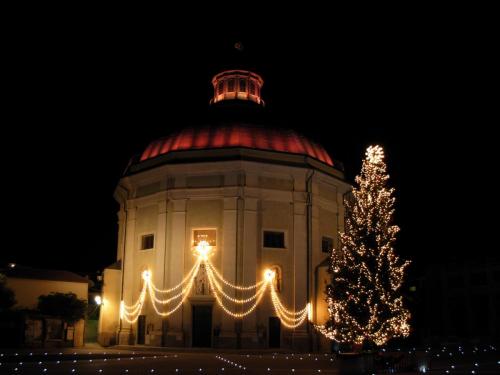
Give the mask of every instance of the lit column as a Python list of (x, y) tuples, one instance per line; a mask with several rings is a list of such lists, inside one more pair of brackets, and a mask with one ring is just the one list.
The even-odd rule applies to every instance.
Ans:
[(123, 260), (124, 245), (125, 237), (124, 239), (126, 222), (125, 221), (127, 216), (124, 208), (123, 205), (120, 205), (120, 209), (118, 213), (117, 212), (118, 220), (118, 238), (117, 255), (116, 259), (119, 260)]
[[(134, 263), (135, 243), (136, 215), (136, 207), (126, 207), (127, 213), (125, 239), (124, 255), (122, 259), (123, 264), (122, 268), (123, 276), (123, 283), (122, 298), (125, 304), (132, 305), (138, 296), (139, 291), (134, 289), (134, 278), (135, 274)], [(132, 339), (133, 329), (132, 324), (128, 323), (122, 318), (118, 341), (121, 344), (133, 344)]]
[[(294, 215), (293, 239), (294, 273), (294, 302), (295, 311), (300, 311), (309, 302), (307, 299), (308, 277), (311, 278), (308, 272), (307, 231), (308, 233), (307, 220), (307, 205), (304, 199), (305, 195), (300, 193), (302, 200), (295, 200), (293, 205)], [(308, 350), (307, 335), (307, 327), (305, 323), (293, 330), (293, 345), (295, 349)], [(296, 195), (294, 198), (297, 199)]]
[[(237, 208), (238, 198), (235, 197), (224, 198), (223, 225), (222, 241), (223, 247), (220, 247), (222, 251), (221, 256), (221, 271), (225, 279), (231, 283), (236, 284), (236, 275), (237, 239), (236, 235), (237, 231)], [(231, 342), (235, 340), (235, 330), (234, 321), (223, 315), (222, 319), (221, 336), (221, 340), (227, 342), (221, 342), (221, 345), (233, 346)], [(234, 297), (231, 290), (227, 288), (227, 293)]]
[[(310, 295), (309, 302), (313, 302), (313, 321), (316, 322), (317, 313), (316, 302), (319, 299), (325, 299), (326, 295), (322, 292), (323, 285), (318, 283), (318, 278), (317, 267), (327, 255), (327, 254), (321, 252), (322, 240), (322, 234), (320, 228), (320, 210), (318, 206), (314, 206), (311, 208), (312, 214), (311, 233), (312, 239), (311, 260), (312, 258), (311, 271), (311, 280)], [(335, 225), (332, 221), (329, 225)]]
[[(184, 274), (184, 261), (186, 249), (185, 239), (186, 237), (186, 199), (171, 200), (172, 204), (171, 222), (169, 238), (170, 238), (170, 248), (167, 257), (167, 274), (166, 279), (167, 285), (177, 285), (182, 281)], [(168, 318), (168, 330), (167, 337), (164, 341), (167, 346), (181, 346), (184, 344), (183, 317), (183, 308), (180, 308)]]
[[(244, 201), (244, 230), (243, 237), (242, 268), (242, 277), (241, 284), (246, 285), (252, 285), (256, 283), (257, 273), (260, 278), (261, 273), (257, 266), (257, 258), (260, 235), (258, 224), (258, 199), (246, 197)], [(258, 346), (258, 339), (256, 329), (256, 310), (243, 319), (242, 347)]]
[[(165, 278), (165, 265), (166, 243), (167, 208), (167, 201), (165, 196), (165, 199), (158, 202), (158, 216), (155, 243), (155, 263), (153, 267), (153, 282), (162, 289), (166, 287)], [(153, 314), (154, 326), (154, 337), (152, 340), (151, 345), (157, 346), (161, 346), (162, 325), (163, 319), (156, 314)]]

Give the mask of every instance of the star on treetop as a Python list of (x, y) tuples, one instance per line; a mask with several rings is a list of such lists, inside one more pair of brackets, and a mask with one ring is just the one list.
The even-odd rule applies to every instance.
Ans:
[(367, 159), (369, 163), (374, 164), (378, 164), (382, 162), (383, 162), (384, 157), (384, 153), (383, 148), (377, 145), (373, 146), (371, 146), (367, 148), (366, 155)]

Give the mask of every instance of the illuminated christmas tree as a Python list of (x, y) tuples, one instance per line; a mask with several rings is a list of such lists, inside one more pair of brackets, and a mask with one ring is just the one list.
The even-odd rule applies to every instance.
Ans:
[(393, 247), (399, 227), (393, 224), (394, 204), (394, 189), (387, 187), (388, 177), (383, 150), (380, 146), (371, 146), (367, 150), (360, 175), (355, 178), (357, 187), (353, 188), (351, 199), (346, 200), (345, 232), (341, 233), (339, 248), (332, 251), (330, 262), (331, 281), (326, 290), (330, 318), (326, 325), (317, 327), (326, 337), (341, 343), (351, 343), (360, 344), (369, 342), (382, 345), (392, 338), (408, 336), (410, 313), (404, 307), (400, 291), (408, 261), (402, 261), (395, 253)]

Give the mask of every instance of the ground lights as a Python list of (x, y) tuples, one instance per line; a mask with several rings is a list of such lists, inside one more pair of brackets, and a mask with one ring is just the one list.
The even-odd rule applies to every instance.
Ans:
[[(281, 301), (273, 283), (275, 272), (270, 269), (266, 269), (263, 274), (263, 279), (255, 284), (246, 286), (236, 285), (226, 280), (210, 261), (211, 247), (205, 240), (199, 242), (195, 249), (197, 260), (192, 268), (180, 283), (168, 289), (161, 289), (153, 284), (151, 271), (147, 270), (142, 273), (144, 283), (138, 298), (134, 304), (128, 305), (121, 301), (120, 306), (120, 318), (129, 323), (135, 323), (141, 313), (147, 295), (149, 295), (152, 305), (156, 313), (163, 317), (171, 315), (180, 308), (188, 296), (201, 266), (205, 267), (210, 287), (213, 292), (215, 299), (224, 312), (236, 318), (242, 318), (253, 312), (262, 299), (266, 291), (270, 289), (271, 300), (275, 311), (284, 326), (290, 328), (295, 328), (302, 324), (307, 318), (311, 319), (312, 315), (311, 304), (309, 303), (300, 311), (289, 310)], [(246, 298), (236, 298), (232, 297), (224, 291), (223, 286), (242, 292), (254, 291), (254, 294)], [(235, 311), (228, 307), (224, 300), (228, 301), (240, 306), (252, 303), (249, 307)], [(166, 305), (170, 307), (171, 303), (175, 304), (170, 309), (161, 307)], [(159, 294), (166, 298), (158, 298)]]

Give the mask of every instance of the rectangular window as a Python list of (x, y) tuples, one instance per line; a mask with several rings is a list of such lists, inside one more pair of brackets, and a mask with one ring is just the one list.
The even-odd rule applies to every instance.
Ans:
[(235, 80), (233, 79), (229, 79), (228, 82), (228, 90), (226, 91), (230, 92), (234, 92), (235, 90)]
[(333, 247), (333, 239), (329, 237), (322, 237), (322, 245), (321, 249), (323, 253), (329, 253), (332, 251)]
[(194, 230), (193, 231), (193, 246), (197, 246), (198, 245), (200, 241), (206, 241), (211, 246), (216, 246), (216, 230), (214, 229), (196, 229)]
[(240, 79), (239, 84), (239, 91), (242, 92), (246, 92), (246, 80), (242, 79)]
[(250, 81), (249, 84), (249, 90), (250, 94), (255, 95), (255, 85), (253, 81)]
[(272, 231), (264, 231), (263, 240), (263, 245), (264, 247), (273, 248), (280, 248), (284, 249), (285, 247), (285, 236), (284, 232)]
[(223, 93), (223, 86), (224, 82), (222, 81), (221, 80), (218, 84), (218, 93), (219, 95)]
[(153, 249), (154, 247), (154, 234), (149, 234), (147, 235), (143, 235), (141, 238), (141, 250)]

